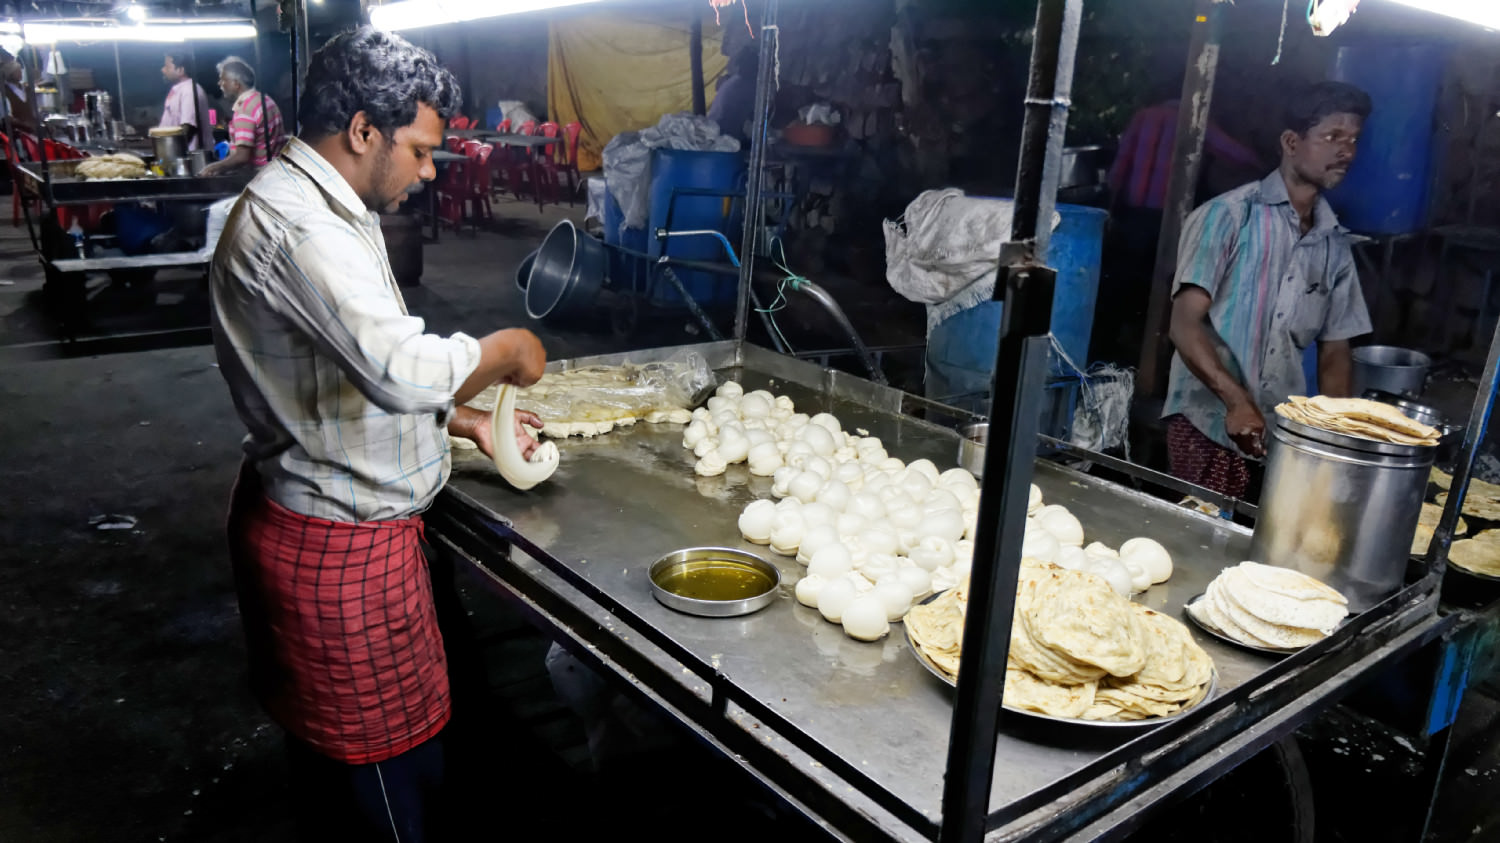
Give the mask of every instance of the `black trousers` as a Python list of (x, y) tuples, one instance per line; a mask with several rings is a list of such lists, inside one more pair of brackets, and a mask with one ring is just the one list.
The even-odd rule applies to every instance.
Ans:
[(328, 758), (289, 734), (286, 739), (289, 784), (299, 841), (340, 841), (392, 843), (432, 843), (450, 838), (443, 828), (448, 813), (444, 802), (445, 754), (443, 743), (445, 732), (398, 756), (378, 763), (351, 765)]

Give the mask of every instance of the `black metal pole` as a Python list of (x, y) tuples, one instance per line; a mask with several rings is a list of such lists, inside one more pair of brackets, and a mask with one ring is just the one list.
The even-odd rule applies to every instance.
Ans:
[(692, 108), (695, 115), (706, 115), (705, 81), (703, 63), (703, 28), (700, 4), (695, 0), (690, 0), (689, 7), (691, 16), (689, 52), (691, 79)]
[(1082, 0), (1041, 0), (1038, 5), (1014, 198), (1012, 241), (1032, 243), (1032, 256), (1038, 263), (1045, 256), (1052, 226), (1063, 146), (1065, 138), (1078, 36), (1082, 13)]
[(1472, 476), (1472, 468), (1478, 449), (1486, 435), (1500, 383), (1500, 325), (1497, 325), (1470, 413), (1445, 504), (1426, 557), (1429, 573), (1440, 573), (1447, 558), (1463, 500)]
[(1137, 384), (1138, 394), (1153, 396), (1161, 394), (1165, 388), (1166, 364), (1170, 358), (1168, 329), (1170, 309), (1170, 292), (1184, 219), (1192, 209), (1201, 170), (1204, 145), (1213, 95), (1226, 3), (1209, 0), (1198, 0), (1183, 84), (1162, 220), (1152, 278)]
[(1041, 405), (1050, 353), (1050, 323), (1056, 272), (1037, 264), (1049, 241), (1083, 0), (1039, 0), (1015, 197), (1012, 242), (1003, 247), (995, 298), (1005, 301), (996, 361), (989, 430), (962, 649), (963, 654), (950, 730), (939, 837), (940, 843), (981, 843), (986, 832), (1007, 660)]
[(773, 84), (779, 34), (777, 27), (779, 0), (764, 0), (754, 116), (749, 162), (744, 226), (740, 256), (741, 261), (734, 334), (737, 340), (744, 341), (748, 327), (748, 308), (755, 261), (755, 251), (763, 221), (764, 168), (769, 118), (774, 97)]

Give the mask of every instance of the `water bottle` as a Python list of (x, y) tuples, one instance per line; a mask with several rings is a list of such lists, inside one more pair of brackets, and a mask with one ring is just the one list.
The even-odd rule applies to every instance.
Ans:
[(86, 259), (85, 240), (84, 233), (76, 217), (72, 222), (68, 232), (72, 238), (78, 259)]

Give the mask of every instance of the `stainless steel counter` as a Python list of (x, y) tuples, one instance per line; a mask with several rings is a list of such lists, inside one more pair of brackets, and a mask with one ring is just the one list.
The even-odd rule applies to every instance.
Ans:
[[(501, 524), (496, 534), (525, 552), (504, 563), (498, 556), (477, 560), (492, 570), (503, 567), (578, 608), (621, 646), (634, 650), (691, 695), (714, 703), (725, 715), (835, 798), (844, 799), (893, 840), (930, 838), (939, 817), (953, 690), (932, 677), (913, 658), (899, 625), (882, 642), (859, 643), (792, 598), (792, 586), (804, 570), (797, 562), (741, 541), (735, 521), (747, 501), (770, 496), (770, 478), (751, 477), (743, 464), (714, 479), (693, 475), (694, 456), (680, 446), (681, 426), (640, 424), (594, 439), (561, 441), (562, 464), (550, 481), (524, 494), (510, 489), (481, 455), (459, 455), (442, 507), (457, 507)], [(1038, 462), (1036, 480), (1047, 502), (1064, 504), (1082, 520), (1087, 538), (1115, 546), (1136, 535), (1150, 535), (1166, 547), (1176, 563), (1173, 578), (1136, 599), (1179, 618), (1184, 603), (1248, 548), (1248, 530), (1047, 462)], [(927, 456), (944, 469), (956, 465), (957, 435), (902, 413), (902, 394), (747, 346), (744, 367), (736, 367), (732, 342), (702, 347), (721, 376), (792, 397), (801, 412), (831, 411), (849, 429), (862, 428), (883, 440), (889, 453), (908, 461)], [(1135, 739), (1153, 732), (1099, 727), (1059, 727), (1021, 716), (1007, 716), (997, 748), (991, 801), (994, 825), (1024, 825), (1023, 816), (1150, 748)], [(749, 549), (779, 566), (784, 578), (780, 598), (760, 613), (737, 619), (707, 619), (678, 614), (656, 603), (646, 585), (646, 568), (671, 550), (694, 545), (719, 545)], [(1220, 702), (1277, 665), (1277, 660), (1195, 635), (1218, 665)], [(798, 783), (780, 781), (784, 793)]]

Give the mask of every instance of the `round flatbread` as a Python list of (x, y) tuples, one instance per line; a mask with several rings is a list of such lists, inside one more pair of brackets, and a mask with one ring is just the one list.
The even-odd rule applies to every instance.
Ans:
[(1098, 667), (1115, 676), (1129, 676), (1139, 671), (1145, 664), (1146, 652), (1138, 617), (1102, 577), (1082, 572), (1058, 569), (1050, 571), (1036, 584), (1035, 600), (1021, 616), (1029, 633), (1038, 644), (1078, 662)]
[(1019, 670), (1006, 670), (1003, 704), (1016, 708), (1059, 717), (1078, 718), (1093, 705), (1097, 686), (1093, 681), (1076, 685), (1066, 685), (1044, 681), (1025, 671)]

